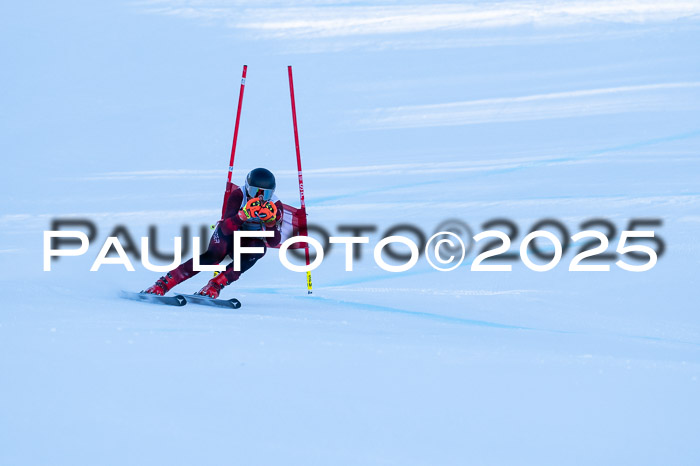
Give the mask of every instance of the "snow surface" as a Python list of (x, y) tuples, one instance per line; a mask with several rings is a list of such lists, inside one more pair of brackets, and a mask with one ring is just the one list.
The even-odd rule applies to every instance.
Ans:
[[(18, 47), (3, 47), (2, 138), (0, 244), (0, 465), (236, 464), (241, 465), (530, 465), (695, 465), (700, 463), (700, 310), (697, 297), (700, 221), (700, 103), (697, 11), (692, 2), (579, 2), (570, 17), (560, 11), (566, 2), (474, 3), (476, 13), (493, 13), (494, 21), (485, 26), (460, 6), (447, 15), (420, 22), (428, 7), (304, 2), (300, 11), (283, 2), (163, 2), (45, 4), (39, 13), (17, 3), (2, 21), (2, 40), (22, 38)], [(171, 308), (117, 299), (119, 289), (142, 290), (159, 276), (136, 263), (135, 273), (114, 265), (88, 271), (104, 240), (116, 225), (126, 225), (136, 240), (157, 224), (159, 249), (169, 251), (183, 224), (196, 231), (219, 218), (241, 64), (250, 65), (234, 181), (240, 181), (247, 170), (263, 164), (277, 172), (281, 199), (299, 205), (285, 65), (294, 64), (309, 219), (337, 235), (341, 224), (378, 225), (353, 272), (344, 272), (342, 251), (336, 247), (314, 274), (314, 295), (306, 296), (305, 276), (285, 270), (272, 252), (223, 294), (244, 302), (237, 311), (190, 306)], [(382, 272), (371, 259), (371, 248), (391, 225), (411, 222), (430, 234), (444, 219), (459, 218), (477, 234), (488, 219), (511, 218), (524, 233), (540, 218), (560, 219), (573, 235), (588, 218), (605, 217), (624, 230), (630, 218), (660, 218), (667, 251), (650, 272), (572, 273), (566, 269), (578, 246), (571, 248), (555, 271), (535, 273), (517, 261), (508, 273), (471, 273), (474, 249), (459, 270), (439, 274), (422, 259), (409, 273)], [(52, 272), (42, 272), (42, 233), (54, 218), (89, 218), (98, 225), (98, 237), (85, 257), (55, 260)], [(530, 4), (541, 9), (538, 18), (524, 23), (507, 19)], [(195, 291), (210, 277), (204, 272), (176, 290)], [(390, 16), (400, 14), (394, 22), (365, 23), (366, 15)], [(306, 34), (294, 28), (300, 14), (311, 23)]]

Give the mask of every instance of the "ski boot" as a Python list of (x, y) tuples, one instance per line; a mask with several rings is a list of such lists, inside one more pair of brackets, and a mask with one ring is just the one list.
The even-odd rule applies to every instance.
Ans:
[(210, 280), (201, 290), (196, 293), (199, 295), (206, 296), (217, 300), (221, 290), (230, 283), (226, 277), (224, 273), (219, 273), (216, 277)]
[(157, 295), (162, 296), (180, 282), (173, 277), (169, 271), (166, 275), (160, 278), (153, 285), (141, 293), (153, 294)]

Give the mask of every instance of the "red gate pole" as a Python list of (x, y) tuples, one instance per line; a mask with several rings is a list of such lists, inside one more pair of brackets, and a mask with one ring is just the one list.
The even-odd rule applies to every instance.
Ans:
[(228, 171), (227, 183), (223, 202), (221, 219), (223, 220), (226, 210), (228, 197), (232, 190), (232, 186), (231, 182), (235, 156), (241, 111), (247, 71), (247, 65), (243, 66), (241, 83), (238, 101), (237, 111), (230, 157), (230, 161)]
[[(293, 80), (292, 71), (292, 67), (288, 65), (288, 70), (290, 93), (295, 145), (297, 161), (299, 189), (300, 195), (300, 223), (299, 227), (300, 235), (304, 236), (308, 236), (308, 231), (307, 227), (305, 199), (302, 171), (301, 159), (299, 142), (297, 121)], [(307, 284), (308, 294), (312, 294), (312, 281), (310, 271), (307, 271)], [(306, 265), (310, 265), (310, 256), (308, 243), (306, 243), (305, 252)]]

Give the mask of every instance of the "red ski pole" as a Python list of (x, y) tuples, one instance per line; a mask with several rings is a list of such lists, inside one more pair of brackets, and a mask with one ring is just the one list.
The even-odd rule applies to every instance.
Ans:
[(226, 210), (228, 197), (232, 190), (232, 184), (231, 182), (235, 156), (240, 118), (247, 71), (247, 65), (243, 66), (241, 83), (238, 101), (237, 111), (230, 157), (227, 182), (223, 203), (221, 219), (223, 220)]
[[(298, 177), (300, 197), (300, 223), (299, 228), (301, 236), (308, 236), (306, 216), (305, 200), (301, 160), (298, 132), (295, 101), (292, 71), (292, 67), (288, 66), (289, 85), (290, 89), (291, 104), (295, 144), (298, 172)], [(307, 284), (308, 294), (312, 294), (312, 281), (310, 271), (307, 271)], [(310, 256), (308, 242), (305, 248), (305, 257), (307, 267), (310, 263)]]

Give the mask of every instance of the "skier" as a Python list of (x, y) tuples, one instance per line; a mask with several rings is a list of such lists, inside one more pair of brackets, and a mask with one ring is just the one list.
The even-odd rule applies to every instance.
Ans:
[[(248, 173), (243, 188), (239, 187), (230, 193), (226, 205), (226, 210), (222, 221), (218, 222), (207, 249), (200, 257), (200, 264), (205, 265), (219, 264), (232, 250), (233, 240), (233, 232), (237, 230), (246, 231), (274, 230), (274, 236), (269, 238), (241, 238), (241, 247), (262, 247), (266, 250), (266, 246), (279, 246), (281, 239), (281, 228), (284, 212), (282, 203), (274, 194), (276, 183), (274, 175), (266, 168), (257, 168)], [(233, 271), (233, 263), (229, 264), (226, 269), (207, 283), (197, 294), (216, 299), (224, 287), (239, 279), (240, 275), (252, 267), (266, 252), (258, 254), (241, 254), (241, 271)], [(200, 272), (193, 270), (193, 259), (190, 259), (160, 278), (143, 292), (162, 296), (175, 286)]]

